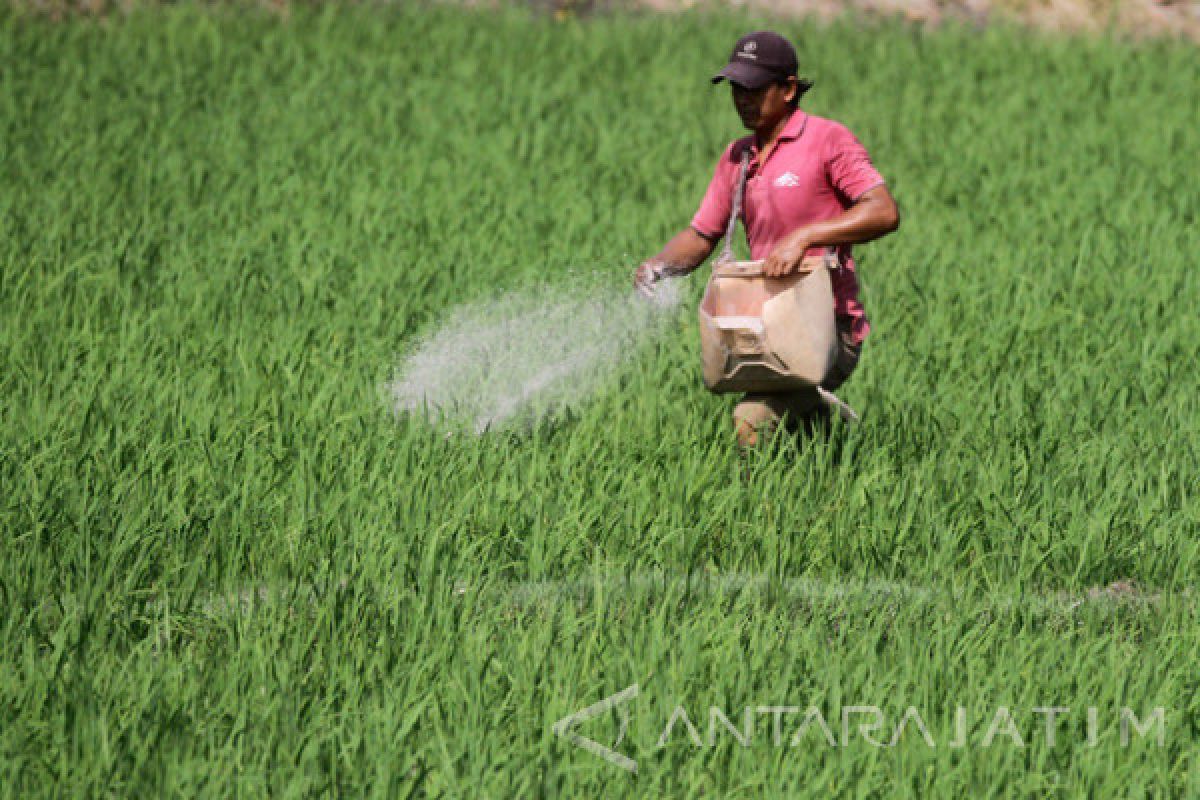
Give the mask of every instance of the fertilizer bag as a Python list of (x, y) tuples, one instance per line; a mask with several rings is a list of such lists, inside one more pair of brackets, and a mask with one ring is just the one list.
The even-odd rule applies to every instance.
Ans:
[(773, 278), (762, 275), (762, 261), (720, 261), (714, 266), (698, 312), (705, 386), (713, 392), (780, 392), (817, 387), (824, 379), (837, 357), (838, 340), (836, 330), (830, 268), (837, 263), (835, 255), (805, 258), (806, 273)]

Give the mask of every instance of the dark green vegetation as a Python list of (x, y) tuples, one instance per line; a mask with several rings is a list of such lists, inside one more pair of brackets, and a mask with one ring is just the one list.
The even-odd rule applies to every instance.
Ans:
[[(271, 18), (174, 9), (97, 23), (0, 20), (0, 313), (0, 784), (26, 795), (246, 795), (647, 796), (714, 794), (1180, 796), (1200, 790), (1195, 770), (1200, 498), (1198, 200), (1197, 55), (1188, 47), (1032, 39), (1023, 34), (787, 25), (817, 86), (805, 106), (848, 123), (869, 147), (903, 207), (901, 234), (860, 251), (874, 333), (845, 396), (865, 421), (815, 446), (770, 448), (743, 475), (727, 424), (731, 400), (702, 392), (692, 311), (680, 312), (677, 336), (642, 354), (579, 414), (527, 431), (446, 437), (420, 420), (392, 419), (378, 390), (413, 339), (459, 303), (596, 269), (618, 281), (692, 215), (722, 144), (738, 132), (726, 90), (706, 83), (736, 35), (762, 21), (721, 17), (605, 18), (559, 25), (524, 15), (397, 9)], [(891, 750), (864, 741), (774, 748), (766, 715), (745, 749), (727, 735), (696, 749), (678, 727), (664, 748), (654, 746), (674, 706), (683, 705), (704, 735), (710, 705), (738, 720), (745, 705), (817, 705), (836, 730), (843, 707), (881, 706), (889, 735), (906, 707), (917, 707), (938, 747), (910, 732)], [(624, 751), (639, 761), (636, 778), (552, 735), (554, 720), (638, 682)], [(1165, 736), (1119, 745), (1117, 713), (1166, 708)], [(998, 707), (1010, 707), (1026, 745), (980, 743)], [(1050, 748), (1034, 706), (1069, 706)], [(1133, 579), (1141, 595), (1087, 600), (1087, 588)], [(952, 749), (956, 705), (969, 708), (969, 745)], [(610, 743), (618, 728), (613, 714), (580, 730)], [(1099, 708), (1100, 740), (1087, 746), (1086, 707)]]

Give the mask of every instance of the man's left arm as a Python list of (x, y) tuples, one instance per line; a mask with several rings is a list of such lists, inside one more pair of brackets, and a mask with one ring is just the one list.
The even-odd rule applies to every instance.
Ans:
[(880, 184), (862, 194), (849, 208), (837, 217), (798, 228), (779, 242), (764, 263), (763, 270), (765, 275), (775, 277), (791, 274), (799, 269), (807, 251), (813, 247), (859, 244), (873, 240), (896, 230), (900, 222), (898, 208), (886, 185)]

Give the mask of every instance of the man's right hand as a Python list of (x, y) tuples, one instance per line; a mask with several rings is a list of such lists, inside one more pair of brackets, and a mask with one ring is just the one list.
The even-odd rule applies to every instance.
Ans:
[(651, 297), (654, 292), (654, 285), (669, 273), (669, 268), (665, 263), (657, 259), (650, 259), (639, 265), (634, 274), (633, 283), (638, 292), (647, 297)]
[(673, 237), (656, 256), (642, 263), (635, 272), (633, 282), (638, 291), (647, 296), (652, 296), (656, 283), (666, 277), (680, 277), (688, 274), (704, 262), (713, 251), (717, 239), (709, 239), (698, 233), (695, 229), (689, 227), (682, 230)]

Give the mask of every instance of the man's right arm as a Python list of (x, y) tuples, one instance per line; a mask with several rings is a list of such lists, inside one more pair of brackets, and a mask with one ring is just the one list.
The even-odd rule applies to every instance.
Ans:
[(676, 234), (656, 256), (639, 266), (634, 277), (635, 287), (646, 293), (656, 280), (667, 275), (686, 275), (698, 268), (711, 254), (725, 231), (731, 211), (732, 190), (738, 168), (733, 154), (741, 142), (743, 146), (750, 140), (744, 139), (730, 143), (718, 162), (699, 208), (688, 227)]
[(642, 263), (635, 272), (634, 281), (635, 287), (644, 291), (650, 288), (657, 279), (667, 276), (682, 276), (690, 273), (704, 263), (714, 250), (717, 240), (703, 236), (692, 227), (688, 227), (673, 236), (656, 256)]

